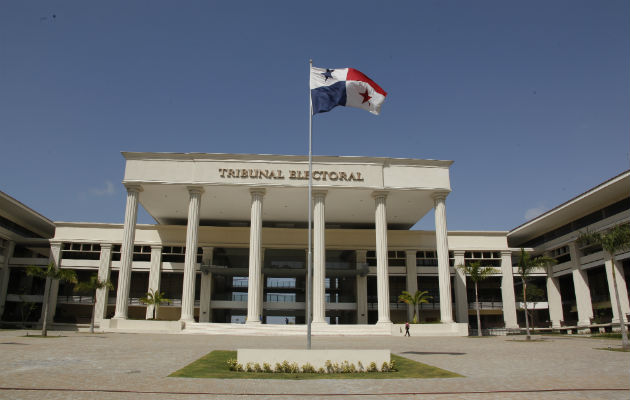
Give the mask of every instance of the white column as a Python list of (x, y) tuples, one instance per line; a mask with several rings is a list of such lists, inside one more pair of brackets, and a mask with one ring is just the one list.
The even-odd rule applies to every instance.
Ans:
[(326, 306), (325, 301), (325, 278), (326, 272), (325, 237), (325, 205), (326, 191), (313, 191), (314, 204), (313, 209), (313, 222), (314, 226), (313, 235), (313, 318), (312, 323), (317, 324), (325, 324), (325, 310)]
[(628, 300), (628, 296), (624, 272), (621, 262), (615, 262), (613, 267), (613, 260), (608, 257), (605, 261), (605, 265), (612, 310), (613, 316), (612, 323), (620, 323), (619, 312), (615, 295), (612, 274), (614, 267), (616, 277), (617, 287), (621, 308), (622, 313), (627, 324), (626, 314), (630, 313), (630, 306)]
[[(418, 288), (417, 281), (417, 261), (416, 250), (407, 250), (406, 253), (406, 291), (413, 296), (417, 292)], [(419, 310), (414, 310), (414, 306), (407, 304), (407, 321), (411, 322), (413, 319), (414, 311), (418, 312), (418, 319), (419, 317)]]
[(433, 194), (435, 214), (436, 240), (436, 246), (438, 262), (438, 267), (440, 307), (441, 323), (453, 323), (452, 310), (451, 281), (450, 274), (447, 229), (445, 199), (449, 192), (440, 192)]
[(261, 286), (260, 285), (262, 269), (261, 245), (262, 227), (262, 214), (263, 198), (265, 193), (264, 189), (251, 189), (251, 196), (250, 238), (249, 261), (248, 290), (248, 311), (246, 323), (251, 324), (261, 324), (260, 303), (262, 300)]
[[(211, 322), (211, 304), (212, 273), (208, 271), (204, 272), (202, 269), (200, 293), (200, 307), (199, 322)], [(213, 247), (203, 247), (202, 265), (213, 265)]]
[(550, 319), (552, 324), (552, 328), (556, 329), (561, 327), (560, 321), (564, 320), (560, 287), (558, 278), (553, 277), (553, 266), (547, 266), (547, 275), (546, 282), (548, 306)]
[(188, 187), (189, 197), (188, 218), (186, 238), (186, 247), (184, 271), (183, 282), (181, 314), (180, 321), (187, 322), (194, 322), (195, 283), (196, 275), (199, 217), (201, 197), (203, 190), (201, 187)]
[(578, 326), (586, 326), (590, 325), (590, 320), (593, 316), (591, 297), (587, 274), (586, 270), (581, 270), (580, 254), (576, 242), (572, 242), (567, 246), (569, 246), (572, 268), (572, 273), (576, 300), (578, 313)]
[[(112, 257), (112, 244), (100, 244), (100, 254), (98, 274), (98, 280), (102, 282), (109, 281), (110, 277)], [(94, 320), (100, 323), (103, 319), (107, 318), (107, 313), (109, 288), (107, 287), (96, 289), (96, 299)]]
[(465, 250), (454, 250), (455, 277), (454, 281), (455, 289), (456, 315), (456, 321), (459, 323), (468, 323), (468, 303), (467, 294), (466, 275), (464, 271), (456, 267), (465, 264)]
[(7, 245), (3, 254), (4, 258), (3, 263), (1, 267), (0, 274), (0, 321), (3, 315), (5, 307), (8, 290), (8, 286), (10, 275), (9, 260), (13, 255), (14, 250), (15, 246), (15, 242), (11, 241), (7, 241)]
[(389, 288), (388, 263), (387, 217), (386, 208), (386, 204), (387, 192), (374, 192), (373, 196), (375, 200), (375, 221), (377, 272), (378, 317), (377, 324), (391, 324), (390, 315)]
[[(149, 274), (148, 291), (152, 293), (160, 292), (161, 275), (162, 257), (162, 246), (158, 245), (151, 246), (150, 270)], [(154, 319), (154, 313), (155, 305), (148, 305), (146, 310), (145, 319)], [(158, 319), (158, 315), (155, 315), (155, 318)]]
[(127, 190), (127, 194), (125, 216), (123, 232), (123, 240), (121, 248), (121, 256), (117, 290), (116, 307), (114, 319), (127, 319), (131, 276), (132, 272), (132, 263), (135, 232), (137, 218), (138, 198), (142, 188), (136, 185), (126, 185)]
[[(357, 324), (368, 324), (368, 310), (367, 306), (368, 302), (367, 295), (367, 274), (361, 277), (361, 274), (357, 274), (356, 279)], [(367, 250), (356, 250), (356, 267), (359, 271), (366, 267), (367, 263), (366, 257), (367, 253)]]
[(517, 320), (515, 295), (514, 290), (514, 282), (512, 258), (511, 251), (501, 251), (501, 271), (502, 275), (501, 286), (504, 322), (507, 329), (518, 329), (519, 327)]
[[(48, 307), (49, 307), (48, 314), (48, 322), (53, 323), (56, 310), (57, 300), (59, 285), (59, 279), (52, 280), (49, 278), (47, 278), (45, 288), (49, 288), (50, 292)], [(56, 268), (60, 268), (61, 258), (62, 242), (51, 242), (50, 261), (53, 262)], [(48, 298), (49, 291), (45, 289), (44, 294), (44, 299)], [(40, 322), (43, 322), (44, 308), (42, 306), (42, 313), (40, 317)]]

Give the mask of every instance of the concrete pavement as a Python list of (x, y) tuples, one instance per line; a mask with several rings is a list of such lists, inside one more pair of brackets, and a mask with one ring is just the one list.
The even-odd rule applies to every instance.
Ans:
[(143, 334), (51, 332), (56, 338), (24, 338), (26, 331), (1, 330), (0, 335), (0, 399), (231, 399), (255, 398), (276, 399), (306, 398), (313, 399), (343, 398), (358, 399), (402, 398), (445, 399), (630, 399), (630, 353), (595, 350), (602, 347), (618, 346), (621, 341), (578, 337), (551, 336), (540, 342), (523, 342), (521, 337), (394, 337), (390, 336), (350, 337), (312, 337), (313, 349), (342, 348), (384, 348), (403, 356), (461, 374), (464, 378), (434, 379), (309, 380), (303, 381), (169, 378), (168, 375), (213, 350), (246, 348), (305, 348), (306, 339), (302, 337), (252, 337), (169, 334)]

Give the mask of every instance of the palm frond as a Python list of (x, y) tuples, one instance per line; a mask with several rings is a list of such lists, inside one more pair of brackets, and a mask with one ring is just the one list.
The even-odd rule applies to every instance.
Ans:
[(492, 275), (499, 273), (499, 270), (493, 267), (487, 266), (482, 265), (481, 261), (475, 261), (468, 264), (461, 264), (456, 267), (464, 272), (468, 276), (470, 277), (471, 281), (475, 282), (479, 282), (486, 279)]

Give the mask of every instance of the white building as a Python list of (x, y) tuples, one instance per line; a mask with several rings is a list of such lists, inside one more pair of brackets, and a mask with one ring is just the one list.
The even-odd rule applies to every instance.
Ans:
[[(308, 162), (307, 157), (260, 155), (144, 153), (122, 153), (127, 160), (123, 183), (128, 190), (124, 224), (57, 222), (54, 237), (49, 230), (51, 259), (62, 268), (74, 269), (82, 280), (97, 272), (101, 279), (110, 278), (116, 289), (97, 293), (96, 319), (105, 327), (118, 328), (152, 316), (153, 310), (138, 301), (148, 291), (162, 291), (173, 303), (160, 308), (159, 319), (177, 321), (186, 329), (200, 329), (226, 323), (242, 323), (251, 328), (279, 323), (304, 327), (306, 304)], [(469, 316), (474, 314), (474, 297), (469, 296), (470, 283), (455, 266), (475, 259), (496, 267), (502, 272), (482, 283), (480, 289), (484, 327), (516, 329), (519, 325), (516, 297), (513, 260), (522, 246), (539, 253), (546, 251), (564, 261), (561, 249), (575, 239), (577, 229), (602, 228), (630, 219), (627, 172), (509, 232), (448, 232), (446, 221), (446, 198), (450, 192), (449, 161), (356, 157), (314, 157), (313, 236), (313, 328), (315, 333), (350, 325), (383, 332), (396, 332), (391, 325), (411, 320), (414, 311), (396, 299), (402, 291), (428, 290), (432, 299), (420, 309), (420, 321), (442, 323), (425, 325), (435, 334), (465, 334)], [(605, 310), (605, 301), (592, 304), (588, 291), (588, 270), (604, 264), (600, 250), (588, 249), (589, 255), (555, 265), (548, 278), (545, 270), (539, 273), (542, 290), (550, 292), (534, 304), (538, 325), (560, 327), (571, 321), (572, 305), (562, 306), (572, 288), (563, 289), (563, 275), (573, 275), (580, 325), (592, 324), (593, 308)], [(4, 252), (0, 301), (11, 305), (3, 315), (5, 321), (18, 321), (24, 291), (33, 303), (41, 302), (41, 287), (23, 274), (24, 264), (45, 264), (48, 260), (17, 257), (13, 249), (26, 240), (2, 233)], [(50, 318), (58, 322), (87, 322), (93, 297), (75, 294), (69, 285), (60, 284)], [(434, 208), (435, 231), (409, 230), (413, 225)], [(155, 225), (136, 224), (138, 202), (157, 221)], [(566, 233), (563, 226), (597, 213), (603, 218), (587, 217), (588, 224)], [(626, 261), (617, 267), (620, 281), (626, 288), (623, 272)], [(628, 308), (626, 290), (621, 306)]]

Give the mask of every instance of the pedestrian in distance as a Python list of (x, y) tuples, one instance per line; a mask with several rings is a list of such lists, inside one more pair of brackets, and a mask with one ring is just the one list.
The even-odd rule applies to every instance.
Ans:
[(406, 322), (405, 327), (405, 336), (410, 336), (409, 328), (410, 328), (409, 322)]

